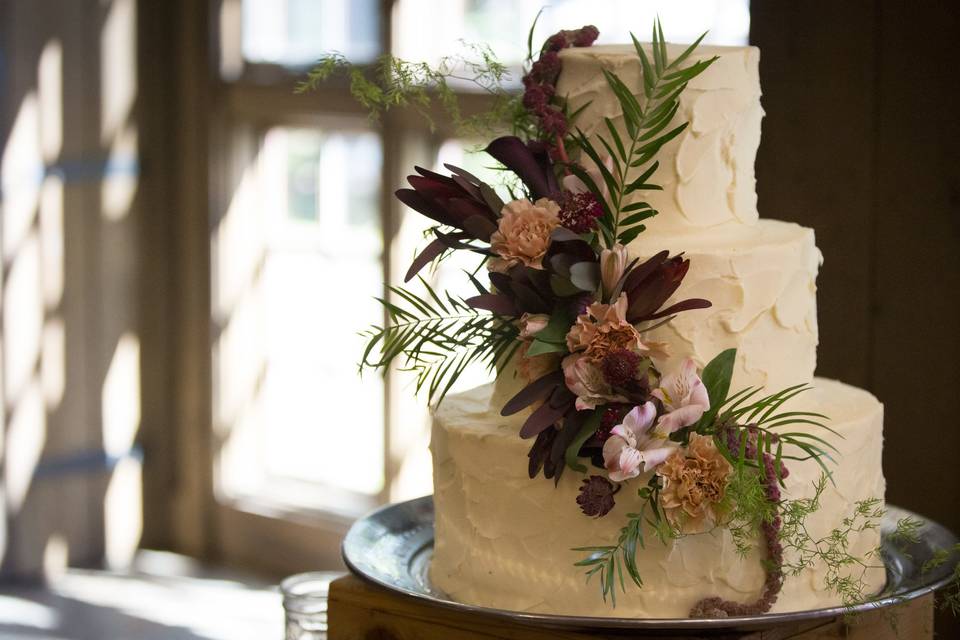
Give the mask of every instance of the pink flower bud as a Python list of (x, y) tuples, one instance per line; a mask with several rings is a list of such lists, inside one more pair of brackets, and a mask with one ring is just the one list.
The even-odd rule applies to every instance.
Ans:
[(622, 276), (627, 264), (628, 258), (626, 248), (617, 242), (612, 249), (602, 249), (600, 259), (601, 279), (605, 296), (609, 296)]

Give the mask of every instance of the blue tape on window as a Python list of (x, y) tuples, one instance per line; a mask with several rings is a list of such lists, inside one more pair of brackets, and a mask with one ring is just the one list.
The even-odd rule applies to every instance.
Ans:
[[(32, 188), (39, 188), (46, 176), (55, 176), (59, 178), (65, 183), (82, 183), (97, 182), (104, 179), (115, 177), (126, 177), (135, 178), (140, 175), (140, 165), (138, 157), (133, 155), (104, 158), (96, 158), (66, 159), (48, 166), (39, 165), (19, 173), (15, 180), (14, 186), (19, 187), (25, 182), (29, 182)], [(3, 202), (3, 191), (0, 187), (0, 202)]]
[(70, 455), (46, 458), (40, 461), (35, 470), (34, 479), (45, 479), (73, 475), (95, 474), (113, 470), (122, 461), (128, 459), (143, 461), (143, 455), (141, 447), (134, 447), (120, 455), (110, 454), (102, 450), (89, 450)]

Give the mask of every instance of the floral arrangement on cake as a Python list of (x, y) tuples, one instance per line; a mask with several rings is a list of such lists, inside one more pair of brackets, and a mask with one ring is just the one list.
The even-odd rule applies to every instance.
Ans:
[[(449, 176), (419, 167), (395, 195), (404, 204), (433, 221), (432, 239), (411, 263), (404, 281), (419, 279), (424, 293), (393, 285), (383, 303), (391, 322), (370, 329), (360, 368), (386, 369), (395, 365), (416, 375), (417, 388), (439, 403), (467, 366), (480, 361), (503, 376), (519, 376), (522, 388), (502, 406), (502, 416), (529, 412), (517, 437), (530, 440), (528, 476), (558, 480), (567, 472), (583, 477), (576, 507), (587, 517), (604, 517), (613, 509), (619, 492), (634, 491), (643, 499), (643, 510), (629, 514), (617, 540), (578, 548), (585, 556), (576, 565), (599, 580), (603, 597), (613, 601), (627, 578), (640, 588), (644, 584), (635, 561), (651, 531), (661, 542), (725, 526), (744, 555), (760, 541), (767, 578), (758, 600), (745, 604), (705, 597), (690, 612), (694, 618), (765, 613), (776, 600), (785, 576), (799, 572), (815, 557), (826, 562), (828, 584), (852, 604), (865, 596), (856, 578), (879, 560), (846, 555), (843, 540), (846, 533), (877, 525), (882, 512), (879, 501), (864, 501), (829, 539), (811, 540), (802, 525), (830, 480), (831, 443), (810, 432), (784, 430), (790, 424), (816, 425), (830, 432), (824, 415), (785, 408), (786, 403), (809, 387), (799, 384), (765, 396), (758, 388), (730, 390), (736, 350), (725, 350), (701, 368), (690, 358), (671, 371), (662, 367), (669, 346), (651, 339), (648, 332), (680, 315), (711, 306), (704, 298), (672, 300), (690, 266), (689, 259), (663, 251), (639, 259), (626, 249), (658, 211), (633, 195), (656, 189), (657, 153), (688, 124), (671, 125), (687, 84), (711, 66), (716, 58), (686, 64), (704, 36), (669, 60), (661, 25), (656, 22), (648, 51), (635, 37), (633, 41), (643, 72), (642, 88), (627, 87), (615, 73), (604, 71), (623, 113), (623, 128), (605, 118), (605, 133), (587, 138), (555, 89), (564, 47), (589, 47), (599, 34), (593, 25), (553, 34), (536, 53), (530, 45), (521, 96), (501, 87), (506, 70), (481, 46), (479, 63), (445, 60), (436, 68), (386, 57), (375, 68), (376, 81), (350, 68), (352, 93), (376, 114), (395, 106), (423, 107), (435, 98), (450, 107), (452, 94), (446, 82), (460, 66), (474, 72), (470, 79), (497, 99), (495, 109), (470, 122), (453, 107), (453, 117), (468, 127), (488, 125), (491, 116), (514, 133), (494, 139), (483, 150), (517, 181), (504, 194), (462, 168), (446, 164)], [(456, 250), (477, 254), (478, 271), (466, 273), (477, 294), (464, 298), (435, 290), (419, 273)], [(813, 459), (824, 472), (813, 498), (787, 501), (780, 495), (790, 462)], [(329, 56), (311, 74), (304, 89), (350, 66), (339, 56)], [(908, 538), (915, 524), (905, 521), (902, 534)]]

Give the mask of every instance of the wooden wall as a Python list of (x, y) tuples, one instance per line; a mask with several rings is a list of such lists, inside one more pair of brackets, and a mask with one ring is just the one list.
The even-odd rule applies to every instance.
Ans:
[[(873, 391), (885, 404), (885, 467), (888, 500), (960, 531), (960, 417), (957, 400), (960, 380), (960, 128), (955, 45), (960, 28), (960, 9), (954, 3), (899, 0), (839, 2), (808, 0), (790, 2), (752, 2), (751, 42), (761, 48), (761, 76), (766, 114), (757, 166), (760, 215), (794, 221), (814, 228), (825, 260), (819, 279), (820, 375), (839, 378)], [(960, 624), (943, 616), (936, 626), (942, 637), (960, 637)]]
[(0, 577), (33, 578), (67, 558), (76, 566), (119, 560), (117, 542), (130, 554), (137, 546), (140, 530), (140, 460), (138, 442), (143, 401), (154, 399), (153, 369), (146, 372), (147, 389), (141, 383), (140, 361), (153, 359), (152, 346), (141, 343), (141, 209), (136, 52), (136, 2), (132, 0), (0, 0), (0, 147), (3, 190), (0, 200), (0, 258), (2, 262), (0, 344), (3, 381), (0, 387), (0, 504)]

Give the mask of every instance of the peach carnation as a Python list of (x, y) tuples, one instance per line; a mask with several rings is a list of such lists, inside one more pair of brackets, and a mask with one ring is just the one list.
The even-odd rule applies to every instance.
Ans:
[(656, 471), (664, 484), (660, 495), (661, 503), (667, 518), (684, 533), (702, 533), (716, 526), (722, 516), (720, 504), (724, 498), (732, 468), (717, 448), (711, 437), (692, 434), (688, 448), (676, 451)]
[(550, 199), (542, 198), (533, 203), (525, 199), (514, 200), (504, 206), (497, 231), (493, 232), (490, 239), (492, 250), (498, 255), (488, 261), (488, 267), (491, 271), (504, 272), (517, 263), (536, 268), (542, 268), (542, 260), (548, 248), (552, 231), (559, 226), (559, 205)]
[(645, 351), (647, 347), (641, 342), (639, 333), (626, 319), (628, 300), (626, 294), (621, 294), (615, 303), (611, 304), (594, 303), (588, 307), (586, 312), (578, 317), (576, 322), (567, 335), (567, 346), (571, 352), (583, 351), (586, 356), (595, 362), (599, 362), (610, 352), (622, 350)]

